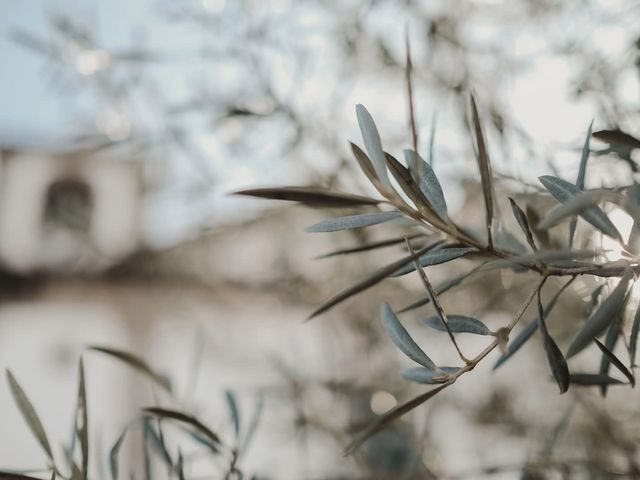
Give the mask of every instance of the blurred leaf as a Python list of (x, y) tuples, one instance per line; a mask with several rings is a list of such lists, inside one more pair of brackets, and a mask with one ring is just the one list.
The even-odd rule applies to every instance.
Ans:
[[(419, 263), (424, 267), (442, 264), (459, 258), (475, 250), (474, 248), (466, 247), (452, 247), (448, 248), (443, 248), (431, 251), (425, 254), (420, 256)], [(399, 277), (415, 271), (415, 264), (409, 264), (390, 275), (393, 277)]]
[(11, 372), (7, 368), (6, 373), (7, 380), (14, 400), (33, 435), (35, 437), (46, 454), (52, 466), (55, 465), (53, 454), (49, 441), (43, 426), (35, 410), (27, 396)]
[(436, 371), (421, 367), (411, 367), (413, 368), (408, 368), (403, 371), (402, 376), (406, 379), (413, 382), (424, 384), (438, 384), (446, 382), (449, 379), (448, 374), (454, 373), (459, 370), (459, 367), (440, 367), (440, 371)]
[[(495, 370), (508, 360), (512, 356), (526, 343), (538, 329), (539, 319), (535, 318), (514, 338), (508, 343), (507, 350), (497, 361), (493, 368)], [(575, 279), (575, 277), (573, 277), (566, 282), (543, 309), (543, 313), (545, 320), (549, 316), (561, 295), (565, 290)]]
[(593, 137), (611, 145), (616, 145), (623, 146), (631, 148), (640, 148), (640, 140), (629, 134), (623, 131), (617, 129), (615, 130), (603, 130), (597, 131), (593, 133)]
[(509, 197), (511, 208), (515, 218), (518, 224), (525, 235), (527, 242), (531, 248), (533, 252), (537, 252), (538, 250), (534, 240), (532, 232), (530, 228), (529, 223), (526, 216), (524, 212), (517, 204), (513, 198)]
[(143, 417), (142, 422), (142, 426), (143, 428), (145, 441), (147, 441), (159, 455), (167, 466), (170, 468), (174, 467), (172, 458), (169, 453), (163, 437), (156, 431), (151, 422), (152, 419), (147, 417)]
[(402, 213), (395, 211), (389, 212), (379, 212), (362, 214), (358, 215), (339, 217), (326, 220), (306, 228), (305, 231), (309, 233), (317, 233), (332, 232), (344, 230), (361, 228), (375, 225), (402, 217)]
[(621, 361), (615, 354), (598, 340), (594, 337), (594, 341), (600, 350), (606, 355), (609, 360), (629, 381), (632, 386), (636, 385), (635, 384), (635, 380), (633, 375), (631, 372)]
[(349, 444), (345, 450), (345, 455), (349, 455), (355, 451), (369, 438), (376, 433), (383, 429), (386, 425), (422, 404), (450, 385), (445, 383), (401, 405), (397, 406), (379, 418), (364, 430)]
[(630, 363), (632, 367), (635, 366), (635, 359), (637, 350), (638, 336), (640, 329), (640, 303), (637, 308), (634, 316), (629, 343), (629, 347)]
[(320, 188), (308, 187), (275, 187), (273, 188), (260, 188), (250, 189), (233, 192), (233, 194), (269, 199), (278, 200), (293, 201), (313, 206), (339, 208), (340, 207), (350, 207), (362, 205), (377, 205), (382, 201), (367, 197), (332, 191)]
[(376, 172), (377, 176), (383, 185), (390, 189), (390, 184), (387, 173), (385, 157), (378, 131), (372, 117), (363, 105), (359, 104), (356, 107), (356, 113), (365, 148)]
[(335, 250), (317, 257), (315, 258), (326, 258), (339, 255), (344, 255), (374, 250), (390, 246), (396, 245), (405, 241), (405, 238), (414, 239), (426, 236), (421, 233), (411, 235), (393, 238), (376, 242), (367, 243), (347, 248)]
[(509, 252), (516, 255), (522, 255), (527, 253), (527, 249), (523, 243), (511, 233), (505, 230), (500, 229), (496, 232), (494, 240), (494, 245), (501, 249)]
[(232, 422), (236, 438), (238, 438), (240, 434), (240, 416), (237, 402), (234, 393), (229, 390), (225, 390), (225, 397), (229, 412)]
[(437, 213), (440, 218), (444, 220), (448, 220), (447, 207), (442, 188), (432, 167), (415, 152), (411, 150), (404, 150), (405, 159), (408, 165), (415, 165), (416, 176), (415, 180), (423, 194), (424, 194), (433, 210)]
[(569, 262), (572, 266), (577, 267), (583, 266), (587, 267), (591, 266), (593, 267), (596, 265), (592, 263), (579, 262), (579, 259), (588, 258), (593, 258), (599, 252), (592, 250), (570, 250), (561, 250), (539, 251), (535, 253), (520, 255), (505, 259), (500, 259), (487, 262), (482, 269), (487, 271), (502, 268), (510, 268), (516, 265), (520, 265), (528, 267), (541, 263), (553, 266), (555, 262)]
[(241, 454), (245, 452), (249, 447), (254, 436), (261, 418), (264, 406), (264, 397), (261, 393), (258, 397), (257, 403), (253, 414), (245, 433), (242, 446), (239, 453)]
[[(555, 199), (562, 203), (565, 203), (582, 191), (569, 182), (553, 176), (540, 176), (539, 180)], [(622, 242), (621, 235), (605, 213), (598, 207), (592, 207), (579, 213), (585, 220), (605, 234), (613, 238)]]
[(412, 360), (430, 370), (439, 371), (438, 367), (415, 342), (400, 322), (395, 314), (387, 303), (383, 303), (381, 307), (381, 315), (384, 327), (387, 333), (395, 345), (408, 357)]
[(6, 471), (0, 471), (0, 480), (42, 480), (35, 477), (33, 477), (17, 473), (14, 473)]
[(493, 190), (491, 168), (490, 161), (485, 142), (484, 135), (475, 100), (472, 94), (470, 98), (473, 125), (474, 129), (476, 145), (476, 152), (480, 173), (486, 212), (486, 220), (488, 244), (493, 245), (492, 235), (493, 217), (494, 213), (493, 208)]
[(610, 377), (606, 375), (597, 374), (579, 373), (575, 373), (570, 375), (570, 383), (573, 384), (583, 386), (598, 386), (607, 385), (622, 384), (623, 382), (614, 378)]
[(575, 337), (570, 346), (566, 355), (568, 359), (578, 353), (591, 344), (592, 339), (601, 335), (619, 313), (623, 305), (628, 285), (632, 275), (625, 275), (619, 282), (615, 289), (609, 296), (587, 320), (585, 324)]
[[(593, 124), (593, 119), (588, 128), (587, 135), (583, 147), (579, 166), (579, 170), (576, 182), (576, 187), (581, 190), (583, 190), (585, 186), (586, 167), (589, 158), (590, 148), (590, 141)], [(572, 247), (577, 223), (577, 217), (573, 216), (570, 223), (569, 242), (569, 247)]]
[(157, 407), (149, 407), (143, 409), (145, 414), (156, 416), (161, 418), (170, 419), (183, 423), (192, 427), (197, 431), (201, 433), (215, 444), (220, 444), (222, 443), (219, 436), (193, 416), (174, 410)]
[(82, 459), (81, 469), (80, 473), (83, 480), (87, 480), (88, 474), (89, 450), (88, 427), (88, 414), (85, 381), (84, 366), (81, 358), (79, 365), (78, 372), (78, 392), (76, 416), (76, 429), (79, 441), (81, 451)]
[(537, 228), (537, 224), (539, 223), (540, 219), (540, 214), (530, 205), (526, 205), (526, 216), (530, 227), (535, 236), (538, 240), (542, 248), (546, 250), (553, 249), (554, 245), (547, 230), (542, 230)]
[(392, 274), (400, 268), (413, 261), (413, 259), (425, 253), (431, 246), (426, 246), (416, 252), (415, 255), (409, 255), (379, 269), (369, 276), (353, 285), (338, 293), (323, 303), (312, 312), (308, 318), (308, 320), (328, 310), (338, 304), (354, 295), (363, 291), (375, 285)]
[[(610, 352), (613, 351), (620, 335), (620, 325), (622, 321), (621, 315), (619, 313), (608, 328), (603, 347)], [(610, 358), (604, 351), (600, 363), (599, 374), (608, 375), (611, 362)], [(607, 393), (607, 386), (605, 385), (600, 388), (602, 396), (605, 397)], [(593, 342), (599, 343), (596, 338)], [(624, 307), (620, 310), (624, 312)]]
[(184, 467), (184, 460), (181, 450), (178, 455), (178, 460), (176, 466), (176, 472), (178, 476), (178, 480), (185, 480)]
[[(482, 322), (474, 318), (463, 315), (447, 315), (447, 319), (449, 328), (453, 333), (468, 333), (480, 335), (490, 335), (491, 333), (490, 329)], [(426, 325), (439, 331), (446, 332), (446, 328), (439, 316), (431, 316), (423, 320)]]
[(131, 353), (121, 350), (108, 347), (98, 346), (88, 346), (89, 350), (106, 354), (119, 360), (136, 370), (147, 376), (164, 389), (169, 392), (172, 392), (170, 383), (166, 377), (158, 373), (154, 372), (151, 368), (145, 361)]
[[(558, 224), (571, 215), (580, 214), (594, 207), (603, 202), (611, 202), (621, 207), (634, 218), (640, 218), (640, 209), (636, 206), (632, 205), (628, 198), (622, 194), (613, 190), (599, 189), (579, 192), (564, 203), (552, 210), (542, 221), (537, 227), (541, 229), (548, 229)], [(606, 232), (602, 232), (608, 235), (610, 235)]]
[(538, 327), (541, 333), (545, 354), (553, 375), (559, 387), (561, 394), (566, 392), (569, 387), (569, 370), (565, 359), (557, 345), (548, 332), (545, 321), (545, 313), (542, 305), (540, 288), (537, 293), (538, 307)]
[(111, 476), (111, 480), (118, 480), (119, 468), (119, 452), (124, 439), (129, 428), (128, 424), (123, 430), (118, 437), (116, 441), (111, 448), (109, 452), (109, 463)]

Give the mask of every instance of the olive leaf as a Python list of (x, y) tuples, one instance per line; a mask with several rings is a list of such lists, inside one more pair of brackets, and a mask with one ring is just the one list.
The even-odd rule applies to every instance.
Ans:
[(109, 452), (109, 463), (111, 478), (111, 480), (118, 480), (119, 470), (119, 455), (120, 449), (127, 433), (129, 429), (130, 425), (127, 425), (120, 434), (112, 446)]
[[(539, 177), (539, 180), (555, 199), (562, 203), (565, 203), (582, 191), (572, 184), (557, 177), (548, 175)], [(613, 238), (622, 242), (622, 236), (604, 212), (598, 207), (592, 207), (579, 213), (582, 218), (595, 227), (603, 233)]]
[(286, 186), (284, 187), (273, 187), (249, 189), (233, 192), (234, 195), (238, 195), (256, 197), (266, 199), (292, 201), (316, 207), (330, 207), (334, 208), (349, 207), (365, 205), (378, 205), (382, 200), (340, 192), (336, 192), (325, 189), (312, 187), (304, 187)]
[(387, 303), (383, 303), (381, 307), (381, 316), (385, 330), (392, 341), (407, 357), (426, 368), (435, 371), (439, 371), (437, 366), (415, 342), (401, 323), (391, 308)]
[(345, 450), (345, 455), (349, 455), (355, 451), (369, 438), (384, 428), (388, 424), (393, 421), (424, 403), (448, 386), (450, 384), (446, 383), (435, 388), (416, 397), (409, 401), (394, 408), (383, 415), (365, 429), (349, 444)]
[[(454, 315), (451, 314), (447, 315), (448, 325), (452, 333), (467, 333), (479, 335), (490, 335), (491, 331), (484, 323), (477, 319), (463, 315)], [(439, 331), (446, 332), (446, 327), (439, 316), (432, 316), (425, 319), (423, 322), (428, 326)]]
[(631, 372), (613, 352), (598, 340), (594, 338), (594, 341), (598, 347), (609, 360), (629, 381), (632, 386), (636, 385), (635, 384), (635, 380), (633, 375)]
[(229, 390), (225, 390), (225, 398), (233, 426), (236, 437), (239, 437), (240, 433), (240, 415), (238, 405), (234, 393)]
[(53, 453), (45, 430), (38, 415), (23, 389), (15, 378), (11, 371), (7, 369), (6, 374), (7, 379), (13, 398), (29, 428), (46, 454), (52, 466), (55, 465)]
[(0, 480), (42, 480), (35, 477), (33, 477), (25, 475), (19, 473), (15, 473), (6, 471), (0, 471)]
[(494, 210), (493, 189), (491, 167), (490, 161), (485, 141), (482, 127), (474, 97), (470, 94), (470, 100), (476, 147), (476, 153), (480, 174), (486, 213), (486, 222), (488, 245), (493, 246), (492, 233)]
[(561, 395), (568, 390), (570, 377), (568, 367), (566, 361), (559, 348), (549, 333), (546, 326), (544, 309), (542, 305), (540, 288), (537, 293), (538, 313), (538, 327), (541, 333), (545, 354), (553, 375), (559, 387)]
[[(620, 313), (616, 317), (608, 329), (605, 338), (605, 343), (601, 344), (598, 340), (594, 338), (594, 342), (598, 347), (602, 346), (606, 351), (601, 350), (603, 354), (600, 363), (599, 374), (608, 375), (612, 358), (607, 353), (613, 355), (612, 352), (615, 348), (617, 342), (621, 332), (620, 327), (622, 320)], [(606, 396), (608, 390), (606, 385), (600, 387), (602, 397)], [(620, 310), (624, 311), (624, 307)]]
[(166, 376), (157, 373), (142, 359), (128, 352), (113, 348), (93, 345), (88, 347), (88, 350), (103, 353), (119, 360), (147, 376), (157, 384), (169, 392), (171, 392), (171, 386), (169, 381)]
[(613, 378), (609, 376), (600, 374), (579, 373), (575, 373), (570, 375), (570, 383), (581, 386), (600, 386), (607, 385), (624, 384), (620, 380)]
[[(508, 343), (507, 350), (497, 361), (493, 367), (494, 371), (503, 364), (521, 348), (532, 336), (537, 331), (539, 322), (538, 318), (535, 318), (522, 329), (519, 334)], [(550, 315), (561, 295), (575, 279), (575, 277), (570, 278), (552, 298), (543, 309), (543, 315), (545, 319)]]
[(88, 425), (88, 415), (84, 368), (83, 362), (81, 358), (78, 369), (78, 392), (76, 413), (76, 417), (75, 421), (77, 434), (79, 441), (82, 459), (81, 468), (81, 476), (83, 480), (87, 480), (88, 474), (89, 450)]
[(377, 270), (372, 274), (347, 288), (339, 292), (324, 302), (313, 311), (306, 320), (309, 320), (326, 311), (345, 300), (375, 285), (391, 275), (399, 269), (403, 267), (414, 259), (423, 254), (431, 248), (431, 246), (426, 246), (414, 253), (400, 259)]
[(376, 225), (396, 219), (402, 216), (402, 213), (394, 211), (388, 212), (379, 212), (340, 217), (329, 219), (306, 228), (305, 231), (309, 233), (318, 233), (333, 232), (352, 229), (356, 229)]
[(449, 378), (448, 374), (454, 373), (459, 370), (459, 367), (448, 367), (440, 367), (440, 371), (436, 371), (422, 367), (413, 367), (405, 369), (402, 374), (403, 377), (408, 380), (416, 383), (427, 384), (438, 384), (446, 382)]
[(202, 434), (214, 444), (220, 445), (221, 443), (220, 437), (208, 427), (201, 422), (196, 418), (190, 415), (174, 410), (157, 407), (150, 407), (142, 409), (145, 414), (167, 419), (171, 419), (189, 426), (193, 428), (198, 432)]
[[(445, 282), (434, 289), (437, 295), (440, 295), (460, 285), (464, 281), (477, 272), (480, 271), (485, 264), (484, 263), (474, 267), (474, 268), (467, 272), (459, 275)], [(399, 313), (404, 313), (430, 303), (431, 300), (429, 295), (426, 296), (399, 310)]]
[(411, 235), (387, 239), (375, 242), (367, 243), (351, 247), (335, 250), (315, 257), (316, 259), (327, 258), (340, 255), (345, 255), (369, 251), (396, 245), (404, 242), (406, 237), (411, 240), (418, 238), (424, 237), (425, 235), (421, 233), (417, 233)]
[(511, 208), (514, 216), (518, 224), (525, 235), (527, 242), (531, 248), (533, 252), (537, 252), (538, 250), (528, 221), (525, 212), (521, 209), (513, 198), (509, 197)]
[(619, 313), (624, 304), (627, 288), (632, 277), (631, 275), (627, 275), (621, 279), (616, 287), (606, 300), (604, 300), (598, 308), (587, 320), (583, 327), (574, 338), (567, 351), (566, 356), (568, 359), (578, 353), (591, 344), (592, 339), (601, 335)]
[[(576, 187), (581, 190), (583, 190), (585, 186), (586, 169), (590, 151), (590, 142), (593, 124), (593, 119), (589, 126), (584, 144), (583, 145), (576, 183)], [(577, 225), (577, 217), (573, 216), (570, 223), (569, 236), (569, 247), (573, 246), (573, 242)]]
[(378, 178), (384, 186), (390, 189), (390, 184), (387, 173), (385, 157), (380, 137), (374, 121), (371, 115), (363, 105), (359, 104), (356, 107), (356, 113), (364, 144), (369, 157), (372, 161), (372, 163)]
[(640, 304), (636, 310), (633, 321), (632, 326), (629, 342), (629, 349), (630, 363), (632, 367), (635, 365), (635, 360), (637, 349), (638, 337), (640, 330)]
[[(443, 248), (431, 251), (419, 257), (420, 265), (424, 267), (438, 265), (457, 259), (474, 251), (474, 248), (466, 247), (452, 247), (448, 248)], [(409, 264), (390, 275), (393, 277), (399, 277), (415, 271), (415, 264)]]
[(444, 220), (448, 219), (447, 207), (442, 188), (435, 173), (430, 165), (413, 150), (404, 150), (405, 159), (407, 164), (411, 166), (410, 170), (415, 173), (414, 179), (425, 196), (433, 210), (437, 213), (440, 218)]

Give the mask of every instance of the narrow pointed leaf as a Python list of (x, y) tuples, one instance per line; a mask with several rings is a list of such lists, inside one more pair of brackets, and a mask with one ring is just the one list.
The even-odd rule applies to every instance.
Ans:
[(599, 337), (606, 329), (620, 312), (624, 304), (625, 297), (631, 276), (627, 275), (621, 279), (616, 287), (606, 300), (603, 301), (599, 307), (587, 320), (583, 327), (574, 338), (566, 354), (568, 359), (578, 353), (591, 344), (593, 338)]
[(477, 109), (476, 103), (474, 98), (471, 94), (470, 100), (473, 126), (476, 145), (476, 153), (478, 162), (485, 205), (487, 234), (489, 246), (493, 244), (492, 237), (492, 231), (494, 210), (493, 201), (493, 189), (491, 168), (490, 161), (480, 120)]
[[(555, 199), (562, 203), (565, 203), (582, 191), (569, 182), (553, 176), (543, 176), (538, 179)], [(604, 212), (598, 207), (592, 207), (580, 213), (580, 216), (589, 223), (605, 234), (617, 240), (622, 241), (622, 236)]]
[(111, 448), (109, 452), (109, 463), (111, 478), (111, 480), (118, 480), (119, 472), (119, 452), (127, 432), (128, 432), (129, 426), (126, 426), (123, 430), (118, 437), (116, 441)]
[(30, 430), (46, 454), (52, 465), (54, 464), (54, 459), (52, 450), (46, 432), (32, 404), (23, 390), (11, 372), (7, 368), (6, 373), (7, 380), (14, 400), (20, 411)]
[[(421, 266), (425, 267), (437, 265), (445, 263), (459, 258), (474, 251), (474, 248), (464, 247), (453, 247), (451, 248), (444, 248), (431, 251), (421, 256), (419, 260)], [(399, 277), (415, 271), (415, 264), (409, 264), (393, 273), (392, 277)]]
[(119, 360), (147, 376), (160, 386), (169, 392), (171, 392), (171, 385), (166, 377), (156, 372), (142, 359), (128, 352), (121, 350), (108, 347), (98, 346), (91, 346), (87, 348), (92, 351), (103, 353)]
[[(610, 354), (614, 350), (621, 332), (620, 327), (622, 320), (620, 313), (616, 317), (608, 329), (605, 338), (605, 342), (603, 346)], [(611, 358), (604, 351), (603, 353), (600, 364), (599, 374), (608, 375), (611, 363)], [(607, 386), (602, 386), (600, 389), (603, 397), (605, 397), (607, 393)], [(599, 341), (594, 338), (594, 342), (598, 345)]]
[[(589, 126), (586, 138), (583, 146), (577, 179), (576, 182), (576, 187), (581, 190), (583, 190), (585, 186), (586, 169), (590, 151), (590, 142), (593, 124), (593, 119)], [(572, 246), (577, 224), (577, 217), (573, 216), (571, 220), (570, 225), (569, 242), (569, 246)]]
[[(491, 330), (482, 322), (474, 318), (463, 315), (450, 315), (447, 315), (447, 317), (449, 328), (454, 333), (467, 333), (479, 335), (491, 335)], [(424, 322), (426, 325), (439, 331), (446, 332), (446, 328), (439, 316), (432, 316), (425, 319)]]
[(409, 401), (394, 408), (379, 418), (373, 423), (359, 434), (348, 446), (345, 451), (345, 455), (349, 455), (355, 451), (370, 437), (384, 428), (388, 424), (424, 403), (448, 386), (448, 384), (444, 384), (420, 395)]
[(78, 384), (78, 394), (76, 416), (76, 430), (79, 441), (82, 459), (81, 468), (81, 476), (83, 480), (87, 480), (88, 474), (89, 451), (88, 424), (88, 413), (86, 391), (85, 383), (84, 366), (82, 360), (80, 362), (78, 372), (79, 379)]
[(215, 444), (220, 444), (221, 442), (219, 436), (193, 416), (174, 410), (156, 407), (151, 407), (143, 409), (145, 414), (156, 416), (162, 418), (174, 420), (192, 427), (198, 432), (203, 434)]
[(635, 380), (633, 375), (631, 372), (613, 352), (604, 345), (598, 340), (594, 338), (594, 341), (603, 354), (607, 356), (609, 360), (629, 381), (632, 386), (636, 385), (635, 384)]
[[(539, 320), (537, 318), (532, 321), (514, 338), (509, 341), (506, 352), (499, 358), (493, 368), (494, 370), (498, 368), (516, 353), (532, 336), (538, 329)], [(565, 283), (546, 305), (543, 310), (544, 319), (548, 318), (564, 290), (574, 281), (574, 277)]]
[(33, 477), (17, 473), (8, 472), (2, 471), (0, 471), (0, 480), (42, 480), (35, 477)]
[(459, 370), (459, 367), (440, 367), (440, 371), (436, 371), (421, 367), (412, 367), (404, 370), (402, 374), (403, 377), (408, 380), (416, 383), (427, 384), (440, 384), (446, 382), (449, 378), (448, 374), (454, 373)]
[(408, 357), (412, 360), (428, 369), (437, 371), (438, 367), (435, 364), (419, 346), (415, 342), (404, 327), (400, 322), (395, 314), (387, 303), (383, 303), (381, 307), (381, 316), (385, 330), (395, 345)]
[(400, 268), (411, 262), (420, 255), (424, 254), (431, 246), (426, 246), (419, 250), (413, 255), (406, 256), (396, 261), (377, 270), (372, 274), (360, 281), (336, 294), (324, 302), (311, 313), (308, 320), (326, 311), (345, 300), (375, 285), (391, 275)]
[(225, 393), (225, 397), (229, 411), (233, 426), (236, 437), (239, 437), (240, 431), (240, 417), (238, 405), (235, 396), (232, 391), (226, 389)]
[(554, 209), (539, 223), (538, 228), (543, 229), (548, 229), (558, 224), (571, 215), (581, 214), (595, 207), (602, 202), (611, 202), (621, 207), (634, 218), (638, 218), (640, 213), (637, 207), (632, 204), (626, 196), (616, 191), (604, 189), (599, 189), (579, 192), (564, 203)]
[(640, 140), (625, 132), (620, 130), (601, 130), (593, 133), (593, 137), (611, 145), (623, 146), (634, 149), (636, 148), (640, 148)]
[(375, 169), (369, 158), (364, 151), (354, 143), (350, 142), (349, 141), (352, 152), (358, 163), (361, 169), (367, 178), (381, 195), (385, 196), (389, 193), (387, 188), (382, 183), (378, 177)]
[(638, 338), (640, 330), (640, 304), (636, 310), (633, 321), (629, 343), (629, 348), (630, 362), (631, 366), (635, 366), (635, 359), (637, 350)]
[(541, 299), (540, 290), (538, 290), (537, 298), (538, 300), (538, 327), (541, 333), (545, 354), (555, 380), (558, 385), (561, 394), (568, 390), (570, 378), (569, 371), (566, 361), (559, 348), (547, 330), (545, 319), (545, 315)]
[(511, 208), (514, 216), (517, 222), (524, 234), (527, 241), (533, 252), (537, 252), (538, 249), (535, 243), (531, 229), (525, 213), (518, 205), (513, 198), (509, 197)]
[(402, 216), (402, 213), (395, 211), (389, 212), (379, 212), (356, 215), (340, 217), (329, 219), (313, 225), (305, 229), (306, 232), (313, 233), (335, 232), (345, 230), (361, 228), (376, 225), (396, 219)]
[(411, 235), (393, 238), (376, 242), (366, 243), (352, 247), (335, 250), (317, 257), (318, 259), (331, 257), (341, 255), (345, 255), (375, 250), (399, 244), (404, 242), (406, 237), (411, 240), (425, 236), (420, 233)]
[(414, 170), (416, 174), (415, 180), (423, 194), (424, 194), (433, 210), (437, 213), (439, 217), (445, 220), (448, 219), (447, 207), (442, 188), (431, 166), (415, 152), (411, 150), (404, 150), (405, 159), (408, 165), (415, 165)]
[(623, 384), (620, 380), (610, 377), (606, 375), (597, 374), (581, 373), (575, 373), (570, 375), (570, 383), (581, 386), (599, 386), (608, 385)]
[(340, 208), (341, 207), (350, 207), (364, 205), (378, 205), (381, 201), (376, 199), (340, 192), (336, 192), (320, 188), (310, 187), (288, 187), (259, 188), (243, 190), (234, 192), (235, 195), (241, 195), (269, 199), (299, 202), (310, 206)]
[[(447, 281), (435, 288), (435, 293), (439, 296), (460, 285), (463, 281), (467, 279), (482, 268), (485, 264), (480, 264), (464, 274), (459, 275)], [(399, 310), (399, 313), (404, 313), (408, 311), (413, 310), (431, 302), (429, 295), (426, 296)]]
[(380, 137), (374, 121), (371, 115), (363, 105), (359, 104), (356, 107), (356, 113), (365, 148), (376, 172), (378, 178), (385, 187), (390, 187), (389, 179), (387, 174), (385, 157)]

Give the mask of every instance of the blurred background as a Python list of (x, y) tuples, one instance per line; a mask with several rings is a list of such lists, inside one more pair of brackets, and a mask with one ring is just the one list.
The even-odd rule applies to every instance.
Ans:
[[(450, 212), (462, 225), (482, 221), (477, 170), (467, 124), (468, 92), (473, 91), (483, 115), (500, 198), (538, 192), (537, 176), (550, 173), (574, 179), (589, 122), (597, 129), (620, 129), (639, 136), (640, 2), (622, 0), (404, 0), (140, 0), (134, 1), (2, 0), (0, 46), (0, 366), (11, 369), (30, 396), (58, 450), (71, 434), (76, 392), (76, 364), (82, 353), (86, 364), (95, 478), (108, 478), (108, 451), (126, 424), (154, 400), (154, 391), (137, 372), (85, 348), (96, 343), (134, 352), (171, 378), (186, 406), (226, 436), (233, 431), (223, 392), (233, 390), (245, 423), (262, 401), (262, 415), (253, 443), (241, 463), (243, 471), (261, 478), (451, 478), (607, 478), (633, 458), (640, 431), (635, 390), (614, 388), (606, 399), (583, 389), (559, 398), (536, 340), (494, 374), (491, 359), (454, 387), (371, 440), (357, 456), (341, 456), (355, 430), (420, 389), (399, 377), (405, 362), (382, 332), (377, 311), (382, 299), (400, 307), (420, 296), (420, 283), (414, 276), (383, 283), (307, 324), (302, 321), (323, 299), (398, 255), (400, 248), (349, 257), (314, 258), (337, 248), (394, 236), (377, 228), (333, 235), (305, 234), (303, 227), (332, 215), (330, 210), (313, 210), (228, 195), (239, 188), (276, 185), (320, 185), (368, 195), (373, 191), (351, 157), (347, 140), (362, 144), (353, 106), (362, 102), (376, 119), (385, 148), (395, 155), (411, 145), (405, 85), (405, 31), (411, 40), (420, 152), (425, 153), (434, 130), (434, 168), (444, 186)], [(443, 305), (480, 317), (494, 329), (505, 324), (533, 283), (530, 277), (495, 273), (446, 295)], [(40, 469), (46, 462), (3, 385), (0, 391), (0, 469)], [(594, 141), (587, 186), (628, 185), (636, 171), (636, 150), (616, 151)], [(562, 339), (590, 311), (590, 278), (576, 281), (553, 314), (564, 321), (551, 326)], [(452, 352), (418, 323), (430, 310), (426, 308), (404, 316), (409, 329), (437, 356), (453, 361)], [(133, 433), (122, 447), (122, 471), (139, 471), (143, 454)], [(472, 267), (471, 261), (429, 269), (436, 284)], [(211, 464), (194, 462), (193, 477), (211, 475)], [(536, 462), (560, 465), (554, 473), (536, 474)], [(467, 349), (482, 349), (482, 341), (464, 338)]]

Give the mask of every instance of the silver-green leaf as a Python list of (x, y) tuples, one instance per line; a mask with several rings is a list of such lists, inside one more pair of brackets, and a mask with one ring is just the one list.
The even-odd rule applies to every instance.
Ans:
[(544, 310), (542, 304), (540, 290), (538, 290), (537, 298), (538, 302), (538, 327), (542, 335), (543, 345), (547, 361), (551, 369), (554, 378), (559, 387), (561, 394), (566, 392), (569, 388), (570, 378), (569, 370), (565, 358), (557, 345), (549, 333), (546, 326)]
[[(547, 175), (539, 177), (539, 180), (555, 199), (562, 203), (566, 203), (573, 197), (583, 191), (571, 183), (556, 177)], [(592, 207), (579, 213), (585, 220), (603, 233), (617, 240), (622, 241), (622, 236), (604, 212), (598, 207)]]
[(371, 159), (378, 178), (384, 186), (390, 188), (390, 184), (386, 168), (386, 164), (385, 155), (382, 146), (381, 140), (375, 123), (371, 115), (363, 105), (359, 104), (356, 107), (356, 113), (364, 144), (369, 157)]
[[(490, 335), (491, 331), (484, 323), (477, 319), (463, 315), (457, 315), (447, 315), (447, 319), (449, 328), (453, 333), (467, 333), (479, 335)], [(425, 319), (424, 320), (425, 325), (442, 332), (447, 332), (446, 327), (439, 316), (432, 316)]]
[(391, 308), (387, 303), (383, 303), (381, 307), (381, 315), (383, 322), (384, 328), (394, 344), (408, 357), (412, 360), (426, 368), (435, 371), (439, 370), (437, 366), (415, 342), (401, 323)]
[(427, 384), (437, 384), (446, 382), (448, 379), (448, 374), (452, 374), (459, 370), (459, 367), (440, 367), (440, 371), (436, 371), (421, 367), (412, 367), (404, 370), (402, 374), (403, 377), (408, 380), (416, 383)]
[(625, 297), (629, 283), (631, 279), (631, 275), (627, 275), (621, 279), (616, 287), (606, 300), (603, 301), (599, 307), (587, 320), (583, 327), (574, 338), (566, 353), (567, 359), (578, 353), (591, 344), (593, 339), (600, 336), (612, 322), (619, 313), (625, 302)]
[(410, 170), (416, 174), (415, 180), (423, 194), (424, 194), (433, 210), (444, 220), (448, 219), (447, 205), (442, 188), (436, 175), (431, 166), (415, 152), (412, 150), (404, 150), (404, 153), (407, 165), (411, 166)]
[(375, 225), (393, 220), (402, 216), (402, 213), (395, 211), (389, 212), (378, 212), (340, 217), (329, 219), (318, 223), (306, 228), (305, 231), (311, 233), (318, 233), (333, 232), (352, 229), (362, 228)]
[[(451, 248), (444, 248), (431, 251), (421, 256), (419, 260), (420, 264), (424, 267), (442, 264), (454, 260), (476, 250), (468, 247), (453, 247)], [(394, 277), (402, 276), (415, 271), (415, 264), (408, 264), (391, 275)]]

